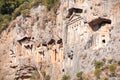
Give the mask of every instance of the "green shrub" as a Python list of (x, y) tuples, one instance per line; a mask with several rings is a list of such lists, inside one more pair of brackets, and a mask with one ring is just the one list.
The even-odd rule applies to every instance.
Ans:
[(32, 7), (37, 7), (39, 4), (44, 2), (44, 0), (33, 0), (30, 5)]
[(120, 66), (120, 61), (118, 61), (118, 65)]
[(100, 78), (100, 76), (102, 72), (102, 70), (98, 68), (96, 70), (95, 68), (94, 75), (97, 77), (95, 78)]
[(81, 78), (83, 73), (82, 71), (80, 72), (79, 72), (76, 74), (77, 78)]
[(108, 80), (108, 78), (104, 78), (103, 80)]
[(7, 14), (6, 14), (2, 17), (4, 21), (4, 19), (7, 19), (9, 22), (11, 20), (11, 16)]
[(106, 77), (104, 77), (99, 80), (110, 80)]
[(32, 80), (40, 79), (40, 76), (38, 71), (34, 71), (32, 74), (31, 79)]
[(116, 65), (111, 64), (109, 67), (110, 72), (114, 73), (117, 67), (116, 66)]
[(68, 75), (63, 75), (62, 78), (62, 80), (70, 80), (70, 76)]
[(42, 74), (45, 80), (50, 80), (50, 75), (48, 73), (47, 75), (45, 71), (41, 71)]
[(44, 4), (47, 8), (48, 11), (52, 10), (51, 9), (56, 7), (59, 2), (59, 0), (45, 0), (44, 3)]
[(14, 19), (18, 16), (20, 15), (20, 8), (16, 8), (14, 12), (12, 14), (12, 19)]
[(95, 62), (94, 64), (95, 68), (101, 68), (104, 64), (104, 62), (100, 61), (102, 62)]
[(109, 62), (107, 63), (110, 63), (110, 65), (113, 61), (113, 59), (111, 59), (107, 61)]
[(45, 78), (45, 80), (50, 80), (50, 75), (46, 75)]
[(4, 19), (2, 18), (3, 16), (1, 13), (0, 16), (0, 22)]
[(44, 78), (46, 76), (46, 72), (45, 71), (41, 71), (41, 72)]
[(29, 15), (30, 11), (29, 9), (26, 9), (21, 11), (22, 16), (26, 17), (27, 16)]
[(30, 3), (28, 2), (24, 2), (23, 4), (19, 6), (20, 11), (26, 9), (30, 9)]
[(7, 28), (8, 25), (10, 21), (8, 19), (4, 19), (1, 23), (0, 21), (0, 33)]

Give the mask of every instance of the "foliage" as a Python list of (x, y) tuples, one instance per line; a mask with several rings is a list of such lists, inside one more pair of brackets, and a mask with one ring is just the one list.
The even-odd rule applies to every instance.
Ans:
[(25, 18), (28, 14), (29, 16), (29, 9), (26, 9), (21, 11), (22, 16), (25, 16)]
[(102, 70), (98, 68), (96, 70), (95, 68), (94, 75), (97, 77), (95, 78), (100, 78), (100, 76), (102, 72)]
[(116, 66), (116, 65), (111, 64), (109, 67), (110, 72), (114, 73), (117, 67)]
[(113, 59), (111, 59), (107, 61), (109, 62), (107, 63), (110, 63), (110, 65), (113, 61)]
[(41, 71), (41, 72), (44, 78), (46, 76), (46, 72), (45, 71)]
[(33, 72), (31, 78), (31, 80), (35, 80), (40, 79), (40, 76), (38, 71), (37, 70)]
[(0, 0), (0, 33), (5, 29), (6, 29), (12, 19), (14, 19), (21, 14), (21, 10), (23, 10), (27, 8), (28, 10), (28, 5), (31, 0), (8, 0), (10, 1), (6, 0)]
[(48, 73), (47, 75), (45, 71), (41, 71), (42, 74), (45, 80), (50, 80), (50, 75)]
[(118, 61), (118, 65), (120, 66), (120, 61)]
[(47, 0), (45, 1), (45, 5), (46, 5), (48, 10), (49, 10), (55, 6), (58, 1), (59, 0)]
[(16, 8), (14, 12), (12, 14), (12, 19), (14, 19), (18, 16), (20, 15), (20, 8)]
[(109, 79), (105, 77), (103, 80), (107, 80)]
[(80, 72), (79, 72), (76, 74), (77, 78), (81, 78), (83, 73), (82, 71)]
[(45, 80), (50, 80), (50, 75), (46, 75), (45, 78)]
[(99, 68), (103, 66), (104, 64), (104, 62), (100, 61), (102, 62), (95, 62), (94, 64), (95, 68)]
[(0, 33), (5, 29), (6, 29), (10, 22), (10, 21), (14, 19), (18, 16), (22, 14), (23, 18), (24, 17), (29, 15), (29, 12), (30, 8), (38, 6), (40, 4), (45, 5), (49, 11), (50, 10), (53, 8), (57, 9), (56, 8), (56, 7), (59, 2), (59, 0), (0, 0)]
[(45, 0), (33, 0), (30, 5), (32, 7), (36, 7)]
[(70, 80), (70, 76), (68, 75), (63, 75), (62, 78), (62, 80)]
[(12, 14), (17, 7), (18, 7), (25, 2), (31, 1), (29, 0), (8, 0), (10, 1), (6, 0), (0, 0), (0, 14), (4, 14), (2, 15), (7, 14)]

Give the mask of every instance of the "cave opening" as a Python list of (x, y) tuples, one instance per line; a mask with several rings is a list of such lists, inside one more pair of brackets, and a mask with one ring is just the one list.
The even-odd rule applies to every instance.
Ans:
[(97, 18), (93, 20), (88, 23), (92, 30), (94, 31), (98, 31), (103, 25), (107, 24), (111, 24), (111, 20), (109, 19), (98, 17), (100, 18)]
[(59, 39), (57, 42), (57, 44), (62, 44), (62, 42), (63, 44), (62, 39)]
[(72, 61), (73, 57), (73, 54), (68, 54), (68, 59), (69, 57)]
[(27, 49), (31, 49), (32, 51), (33, 45), (25, 45), (23, 46)]
[(42, 46), (47, 46), (47, 44), (46, 43), (42, 43)]
[(106, 42), (104, 38), (102, 41), (102, 43), (105, 43)]
[(53, 39), (52, 39), (48, 42), (48, 46), (49, 45), (55, 44), (55, 40)]
[(22, 44), (22, 42), (28, 41), (29, 42), (31, 38), (32, 37), (23, 37), (22, 39), (18, 40), (16, 40), (20, 43), (18, 44)]
[(62, 72), (65, 72), (64, 68), (63, 70), (62, 68)]

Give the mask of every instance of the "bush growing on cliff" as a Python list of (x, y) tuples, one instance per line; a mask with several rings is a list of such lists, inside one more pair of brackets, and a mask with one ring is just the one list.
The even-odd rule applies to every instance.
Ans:
[(95, 62), (94, 64), (95, 68), (101, 68), (104, 64), (105, 63), (101, 61), (99, 62)]
[(95, 75), (97, 79), (101, 77), (100, 76), (102, 72), (102, 70), (98, 68), (96, 70), (95, 68), (94, 75)]
[(109, 67), (110, 72), (113, 73), (114, 73), (117, 67), (116, 66), (116, 65), (111, 64)]
[(50, 75), (48, 73), (47, 75), (45, 71), (41, 71), (42, 74), (45, 80), (50, 80)]
[(56, 7), (56, 6), (59, 2), (59, 0), (47, 0), (45, 1), (45, 5), (46, 5), (48, 10), (50, 10), (54, 7)]
[(33, 0), (30, 5), (32, 7), (37, 7), (39, 4), (44, 2), (44, 0)]
[(81, 79), (82, 77), (83, 72), (81, 71), (82, 72), (78, 72), (76, 75), (78, 79)]
[(110, 76), (115, 77), (116, 76), (115, 72), (117, 68), (117, 66), (112, 64), (109, 66), (109, 72), (110, 70), (111, 74)]
[(45, 78), (45, 80), (50, 80), (50, 75), (46, 75)]
[(120, 66), (120, 61), (118, 61), (118, 65)]
[(113, 59), (111, 59), (107, 61), (109, 62), (107, 63), (110, 63), (110, 65), (113, 61)]
[(69, 75), (63, 75), (62, 78), (62, 80), (70, 80), (71, 79)]
[(101, 80), (109, 80), (109, 79), (105, 77)]
[(27, 16), (29, 15), (30, 10), (28, 9), (23, 10), (21, 12), (22, 16), (26, 17)]
[(33, 72), (31, 78), (31, 80), (36, 80), (40, 79), (40, 76), (38, 71), (37, 70)]

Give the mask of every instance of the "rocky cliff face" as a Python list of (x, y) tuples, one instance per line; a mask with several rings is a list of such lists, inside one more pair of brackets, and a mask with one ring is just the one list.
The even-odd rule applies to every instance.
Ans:
[[(94, 63), (98, 61), (104, 61), (104, 66), (109, 65), (108, 62), (110, 60), (120, 61), (120, 45), (120, 36), (119, 38), (120, 32), (120, 1), (118, 0), (117, 0), (113, 2), (113, 0), (61, 0), (59, 8), (58, 8), (56, 13), (52, 12), (54, 11), (47, 12), (45, 6), (41, 6), (41, 5), (32, 9), (29, 16), (18, 16), (15, 20), (10, 23), (9, 27), (5, 30), (4, 30), (0, 36), (0, 75), (1, 73), (0, 79), (11, 80), (15, 79), (16, 80), (30, 80), (31, 76), (33, 76), (33, 73), (37, 70), (42, 80), (45, 77), (41, 74), (45, 71), (46, 75), (50, 75), (50, 79), (53, 80), (61, 80), (63, 74), (71, 75), (70, 76), (72, 80), (76, 79), (76, 73), (80, 72), (80, 71), (84, 72), (84, 80), (96, 80), (94, 73), (95, 68)], [(104, 71), (101, 75), (100, 77), (102, 78), (104, 77), (108, 77), (110, 73), (109, 71)], [(120, 66), (117, 66), (116, 75), (116, 76), (120, 76)], [(113, 64), (117, 65), (116, 63)]]

